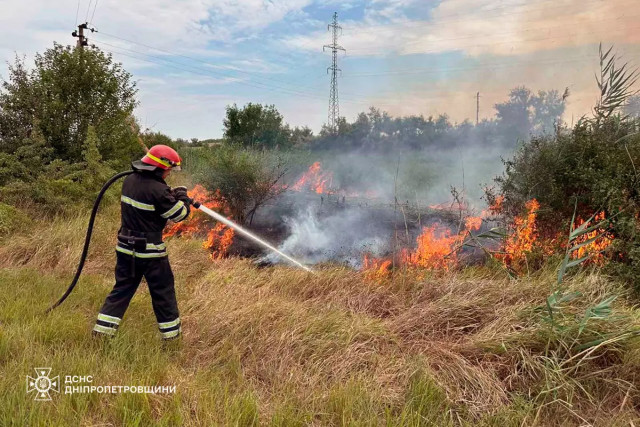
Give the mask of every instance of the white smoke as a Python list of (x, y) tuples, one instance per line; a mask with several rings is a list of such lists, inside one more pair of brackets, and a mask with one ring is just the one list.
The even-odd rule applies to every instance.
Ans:
[[(366, 252), (375, 256), (382, 256), (389, 248), (389, 240), (388, 230), (381, 227), (375, 227), (367, 211), (356, 208), (346, 208), (340, 211), (324, 216), (321, 207), (309, 207), (299, 211), (296, 216), (283, 218), (288, 230), (288, 236), (280, 246), (280, 250), (298, 259), (307, 264), (314, 264), (337, 260), (354, 267), (359, 267)], [(262, 259), (273, 263), (280, 262), (280, 257), (276, 254), (270, 254)]]

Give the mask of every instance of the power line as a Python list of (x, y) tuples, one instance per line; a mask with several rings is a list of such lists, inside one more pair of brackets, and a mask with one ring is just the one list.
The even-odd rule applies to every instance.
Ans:
[[(127, 39), (122, 37), (103, 32), (98, 33), (102, 35), (145, 47), (151, 49), (171, 55), (180, 57), (204, 64), (205, 65), (219, 68), (219, 66), (210, 62), (191, 56), (172, 51)], [(243, 70), (226, 68), (230, 71), (251, 76), (256, 79), (266, 80), (295, 87), (306, 89), (304, 86), (294, 85), (291, 82), (259, 75), (258, 72), (251, 72)], [(109, 43), (103, 42), (101, 43), (109, 45), (107, 44)]]
[[(116, 49), (126, 50), (130, 52), (166, 62), (146, 61), (160, 65), (178, 67), (185, 71), (192, 71), (196, 73), (209, 76), (238, 79), (238, 76), (217, 72), (204, 68), (186, 64), (172, 60), (168, 58), (156, 56), (135, 50), (113, 45), (103, 41), (97, 40), (98, 44), (109, 46)], [(290, 94), (295, 95), (307, 96), (312, 95), (319, 99), (320, 95), (319, 93), (315, 94), (307, 92), (300, 91), (286, 87), (278, 86), (274, 86), (270, 87), (266, 84), (261, 82), (250, 82), (238, 80), (233, 83), (243, 84), (254, 88), (271, 90), (275, 89), (285, 91)], [(131, 55), (125, 55), (139, 59), (146, 60), (140, 57), (135, 57)], [(122, 54), (122, 52), (114, 52)]]
[[(476, 71), (480, 69), (504, 68), (576, 62), (598, 59), (592, 56), (584, 56), (582, 57), (560, 60), (532, 61), (515, 63), (511, 62), (507, 63), (489, 64), (485, 66), (451, 67), (399, 70), (389, 72), (375, 73), (346, 74), (344, 77), (370, 77), (387, 75), (420, 74), (440, 73), (444, 71)], [(157, 57), (138, 51), (110, 44), (102, 41), (98, 41), (99, 43), (119, 49), (123, 49), (141, 55), (159, 59), (167, 62), (159, 62), (115, 51), (118, 53), (132, 58), (159, 65), (168, 66), (178, 63), (179, 67), (174, 66), (174, 68), (202, 75), (220, 77), (208, 69), (198, 68), (196, 69), (205, 71), (194, 71), (184, 64), (161, 57)], [(317, 100), (319, 95), (316, 91), (312, 94), (299, 92), (294, 92), (292, 89), (275, 87), (275, 89), (285, 89), (285, 93), (310, 97)], [(239, 81), (236, 83), (248, 85), (252, 87), (274, 91), (274, 88), (266, 88), (264, 84), (260, 82), (255, 82), (259, 87), (246, 82)], [(364, 105), (369, 103), (367, 102), (358, 101), (343, 97), (343, 101), (350, 103)], [(360, 94), (349, 92), (344, 92), (345, 94), (356, 97), (371, 97), (367, 94)], [(393, 93), (377, 92), (376, 95), (384, 95)], [(433, 99), (444, 98), (443, 97), (432, 97)], [(376, 102), (377, 105), (384, 105), (378, 102)], [(307, 87), (304, 89), (311, 89), (311, 87)], [(386, 102), (385, 105), (392, 105)]]
[(85, 22), (89, 21), (88, 20), (89, 12), (91, 5), (91, 4), (93, 0), (90, 0), (88, 4), (87, 10), (86, 13)]
[(96, 10), (98, 3), (99, 0), (95, 0), (94, 9), (92, 14), (91, 21), (90, 21), (93, 26), (94, 23), (94, 18)]
[(77, 5), (76, 15), (75, 22), (75, 26), (79, 25), (78, 24), (78, 19), (80, 4), (80, 0), (78, 0)]
[[(129, 49), (113, 46), (117, 49), (124, 49), (141, 55), (145, 55), (143, 57), (126, 53), (118, 50), (111, 49), (107, 51), (139, 60), (159, 65), (166, 66), (192, 73), (212, 77), (219, 77), (221, 76), (207, 69), (196, 67), (191, 67), (181, 63), (158, 58), (159, 59), (167, 62), (160, 62), (148, 59), (144, 57), (149, 56), (153, 58), (157, 58), (140, 52)], [(239, 80), (233, 81), (233, 83), (244, 85), (255, 88), (276, 92), (282, 92), (283, 94), (300, 96), (318, 100), (325, 99), (318, 93), (295, 91), (291, 89), (277, 86), (271, 87), (265, 85), (259, 82), (250, 82)], [(365, 104), (362, 102), (348, 100), (345, 102), (350, 102), (356, 104)], [(101, 41), (96, 41), (102, 45), (114, 46)], [(237, 78), (236, 76), (224, 76), (226, 77)]]
[[(142, 61), (159, 65), (165, 66), (195, 74), (211, 77), (220, 77), (209, 70), (201, 69), (203, 68), (190, 67), (180, 63), (170, 63), (154, 61), (144, 57), (127, 53), (112, 49), (103, 49), (109, 52), (114, 53)], [(317, 100), (326, 99), (318, 93), (304, 92), (295, 91), (285, 88), (263, 86), (265, 85), (257, 86), (260, 82), (254, 82), (254, 84), (246, 81), (237, 80), (232, 83), (241, 84), (255, 88), (267, 90), (276, 93), (280, 92), (286, 95), (294, 95)], [(349, 99), (343, 100), (344, 102), (356, 105), (370, 105), (370, 103), (365, 101), (358, 101)], [(392, 104), (381, 102), (377, 102), (376, 105), (390, 105)], [(108, 45), (106, 42), (98, 41), (99, 44)], [(141, 55), (147, 55), (143, 53), (135, 52)], [(114, 47), (117, 49), (124, 49), (119, 47)]]
[[(387, 72), (373, 73), (364, 73), (346, 74), (345, 77), (367, 77), (389, 75), (414, 74), (421, 74), (438, 73), (444, 71), (461, 71), (503, 67), (519, 67), (523, 66), (582, 61), (586, 59), (578, 59), (560, 60), (540, 61), (512, 63), (512, 62), (507, 63), (489, 64), (485, 66), (457, 67), (444, 67), (436, 68), (396, 70)], [(116, 38), (163, 52), (193, 60), (208, 65), (213, 65), (210, 63), (190, 56), (184, 55), (164, 49), (130, 40), (118, 36), (102, 33), (101, 34)], [(148, 54), (102, 42), (104, 44), (144, 55)], [(358, 96), (369, 96), (363, 95), (345, 92), (347, 95)], [(240, 70), (234, 70), (237, 72), (252, 75), (254, 74)], [(280, 80), (263, 77), (263, 79), (280, 82)], [(297, 86), (303, 89), (309, 89), (309, 87)], [(583, 57), (588, 60), (592, 58), (591, 56)], [(161, 59), (167, 61), (166, 57)], [(291, 86), (293, 86), (289, 83), (285, 83)]]
[[(558, 26), (549, 26), (541, 27), (539, 26), (520, 28), (518, 32), (528, 32), (535, 31), (539, 33), (556, 29), (563, 30), (567, 24), (561, 24)], [(435, 40), (427, 40), (430, 44), (442, 42), (454, 41), (468, 39), (476, 39), (480, 37), (479, 35), (466, 36), (450, 38), (442, 38)], [(510, 39), (509, 41), (481, 43), (446, 49), (447, 50), (455, 50), (461, 48), (499, 44), (511, 43)], [(377, 49), (357, 49), (350, 49), (351, 52), (359, 53), (364, 55), (371, 54), (376, 54), (381, 50)], [(598, 23), (609, 21), (619, 21), (624, 16), (619, 16), (614, 18), (595, 20), (591, 22)], [(406, 42), (403, 46), (409, 46), (424, 42), (426, 41), (420, 37), (420, 39)], [(411, 53), (439, 53), (443, 51), (442, 49), (434, 49), (430, 50), (422, 50), (418, 52), (408, 52)], [(554, 36), (553, 37), (537, 38), (526, 40), (522, 40), (523, 42), (555, 39), (558, 37)], [(487, 34), (491, 36), (502, 35), (512, 35), (512, 32), (504, 32), (502, 33)], [(429, 22), (421, 21), (408, 21), (422, 25)], [(359, 34), (378, 31), (358, 31)], [(565, 35), (567, 36), (578, 35), (577, 33)], [(366, 28), (375, 28), (378, 26), (370, 26)], [(534, 20), (523, 22), (535, 22)], [(629, 18), (626, 14), (624, 17)], [(409, 26), (403, 24), (404, 27)], [(633, 15), (632, 18), (638, 15)], [(610, 31), (605, 34), (610, 34)], [(625, 30), (623, 27), (621, 30)]]
[[(220, 78), (233, 78), (237, 79), (239, 77), (231, 75), (219, 73), (205, 68), (188, 65), (166, 58), (151, 55), (138, 51), (119, 46), (117, 46), (98, 40), (98, 44), (109, 46), (113, 48), (128, 51), (142, 56), (142, 57), (111, 50), (115, 53), (123, 54), (123, 55), (164, 66), (169, 66), (193, 73)], [(254, 88), (271, 90), (272, 89), (286, 90), (289, 94), (300, 95), (304, 94), (287, 88), (277, 87), (270, 88), (261, 82), (254, 82), (252, 83), (244, 81), (238, 80), (235, 83), (246, 85)], [(147, 59), (145, 57), (153, 58), (165, 62), (160, 62)]]
[(78, 38), (76, 46), (77, 48), (82, 49), (86, 46), (88, 46), (88, 40), (86, 36), (84, 34), (84, 30), (89, 29), (86, 22), (81, 24), (77, 27), (78, 29), (73, 31), (71, 35), (75, 38)]
[[(523, 67), (542, 66), (552, 64), (559, 64), (590, 61), (597, 61), (598, 57), (593, 55), (587, 55), (574, 58), (555, 60), (542, 60), (522, 62), (506, 62), (494, 64), (485, 64), (481, 66), (476, 65), (464, 67), (446, 67), (404, 70), (378, 73), (344, 74), (343, 78), (353, 78), (372, 77), (390, 75), (427, 74), (441, 73), (447, 71), (469, 71), (476, 72), (480, 70), (504, 68), (514, 68)], [(379, 92), (375, 95), (393, 95), (398, 93), (397, 91)], [(342, 92), (351, 96), (367, 96), (367, 95), (350, 92)], [(634, 55), (626, 55), (625, 58), (640, 58), (640, 56)]]
[(332, 23), (328, 25), (328, 30), (332, 31), (332, 44), (323, 46), (323, 51), (327, 48), (331, 49), (332, 55), (332, 65), (326, 69), (328, 73), (331, 69), (331, 77), (328, 116), (328, 126), (335, 134), (337, 132), (339, 117), (339, 105), (338, 90), (337, 73), (342, 71), (338, 67), (338, 51), (344, 51), (346, 52), (344, 48), (338, 44), (338, 31), (343, 29), (338, 25), (337, 16), (337, 12), (334, 12)]

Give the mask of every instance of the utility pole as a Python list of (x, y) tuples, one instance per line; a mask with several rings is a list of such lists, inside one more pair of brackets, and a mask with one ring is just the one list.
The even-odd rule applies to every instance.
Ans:
[(328, 122), (328, 126), (334, 134), (337, 132), (339, 117), (339, 106), (338, 91), (337, 74), (342, 71), (338, 67), (338, 63), (337, 58), (339, 49), (346, 53), (346, 50), (338, 44), (338, 31), (342, 32), (342, 27), (339, 26), (337, 20), (337, 12), (334, 12), (332, 23), (328, 25), (328, 31), (332, 31), (332, 44), (323, 46), (323, 51), (328, 48), (332, 50), (332, 65), (326, 69), (328, 74), (331, 69), (331, 81), (329, 101)]
[(479, 110), (480, 106), (479, 102), (480, 96), (480, 92), (477, 92), (476, 97), (476, 125), (478, 125), (479, 121)]
[(84, 30), (89, 30), (94, 33), (95, 29), (93, 28), (89, 28), (87, 22), (86, 22), (79, 25), (78, 26), (78, 30), (73, 31), (72, 34), (73, 37), (78, 38), (76, 46), (81, 49), (85, 47), (85, 46), (89, 46), (88, 42), (88, 38), (84, 35)]

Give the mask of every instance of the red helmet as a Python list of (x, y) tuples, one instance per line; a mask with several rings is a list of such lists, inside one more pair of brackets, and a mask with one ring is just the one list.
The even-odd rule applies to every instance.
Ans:
[(180, 170), (181, 158), (175, 150), (168, 146), (164, 145), (156, 145), (151, 147), (145, 156), (141, 160), (143, 163), (158, 167), (164, 170), (172, 169), (176, 170)]

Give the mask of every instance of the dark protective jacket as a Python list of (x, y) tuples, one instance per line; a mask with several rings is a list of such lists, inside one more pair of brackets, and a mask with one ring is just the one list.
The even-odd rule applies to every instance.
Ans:
[[(153, 258), (166, 256), (166, 248), (162, 238), (162, 232), (168, 220), (176, 222), (182, 221), (189, 215), (190, 209), (188, 205), (174, 197), (170, 188), (162, 178), (159, 171), (139, 170), (134, 163), (135, 173), (128, 175), (123, 184), (121, 199), (121, 228), (119, 232), (116, 250), (122, 253), (142, 258)], [(138, 239), (134, 246), (132, 237), (145, 239), (141, 246)]]

